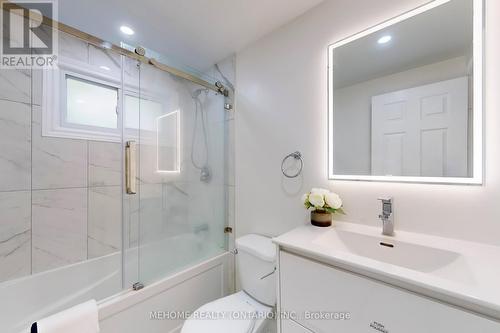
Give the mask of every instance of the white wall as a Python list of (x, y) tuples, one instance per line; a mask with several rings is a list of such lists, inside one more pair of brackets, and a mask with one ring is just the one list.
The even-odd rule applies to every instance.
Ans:
[[(381, 207), (376, 198), (381, 195), (395, 196), (395, 209), (396, 229), (419, 232), (484, 242), (500, 245), (500, 132), (497, 128), (500, 124), (500, 45), (497, 38), (500, 33), (500, 1), (487, 0), (486, 55), (486, 92), (485, 137), (486, 141), (485, 182), (483, 186), (465, 186), (327, 181), (327, 45), (417, 6), (428, 1), (424, 0), (379, 0), (376, 6), (361, 0), (326, 0), (325, 2), (292, 22), (248, 47), (237, 55), (236, 172), (236, 230), (238, 235), (254, 232), (277, 235), (308, 221), (308, 217), (301, 205), (300, 194), (314, 186), (324, 186), (338, 192), (344, 199), (347, 216), (342, 219), (375, 226), (381, 223), (376, 219)], [(288, 180), (281, 176), (280, 163), (284, 155), (299, 149), (304, 155), (305, 167), (302, 179)]]

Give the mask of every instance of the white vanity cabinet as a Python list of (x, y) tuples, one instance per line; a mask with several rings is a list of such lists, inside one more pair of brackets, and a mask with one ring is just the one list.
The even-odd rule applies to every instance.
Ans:
[[(281, 249), (279, 253), (279, 309), (282, 314), (280, 321), (280, 333), (373, 333), (377, 332), (390, 333), (500, 333), (500, 323), (456, 307), (356, 274), (285, 251)], [(289, 315), (294, 320), (282, 318)]]

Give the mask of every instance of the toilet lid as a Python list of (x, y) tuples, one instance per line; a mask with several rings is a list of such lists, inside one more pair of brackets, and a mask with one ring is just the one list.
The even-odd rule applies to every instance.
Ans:
[(249, 303), (238, 298), (229, 296), (206, 304), (195, 311), (185, 323), (180, 333), (251, 333), (254, 327), (256, 319), (256, 309)]

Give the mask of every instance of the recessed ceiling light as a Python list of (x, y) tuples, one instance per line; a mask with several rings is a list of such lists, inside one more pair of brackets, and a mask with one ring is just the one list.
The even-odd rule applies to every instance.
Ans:
[(121, 32), (127, 35), (132, 35), (134, 34), (134, 30), (131, 28), (127, 26), (121, 26), (120, 29)]
[(391, 41), (392, 40), (392, 36), (388, 35), (386, 35), (384, 36), (380, 38), (379, 37), (378, 43), (381, 44), (385, 44)]
[(103, 66), (105, 65), (99, 67), (104, 70), (108, 71), (111, 69), (107, 66)]

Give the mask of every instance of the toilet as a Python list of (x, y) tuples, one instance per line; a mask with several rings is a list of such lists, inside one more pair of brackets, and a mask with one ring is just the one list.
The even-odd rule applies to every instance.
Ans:
[(236, 244), (237, 253), (236, 260), (242, 291), (216, 300), (206, 304), (197, 309), (184, 324), (181, 333), (267, 333), (276, 332), (273, 318), (273, 309), (276, 303), (276, 249), (270, 238), (254, 234), (250, 234), (237, 239)]

